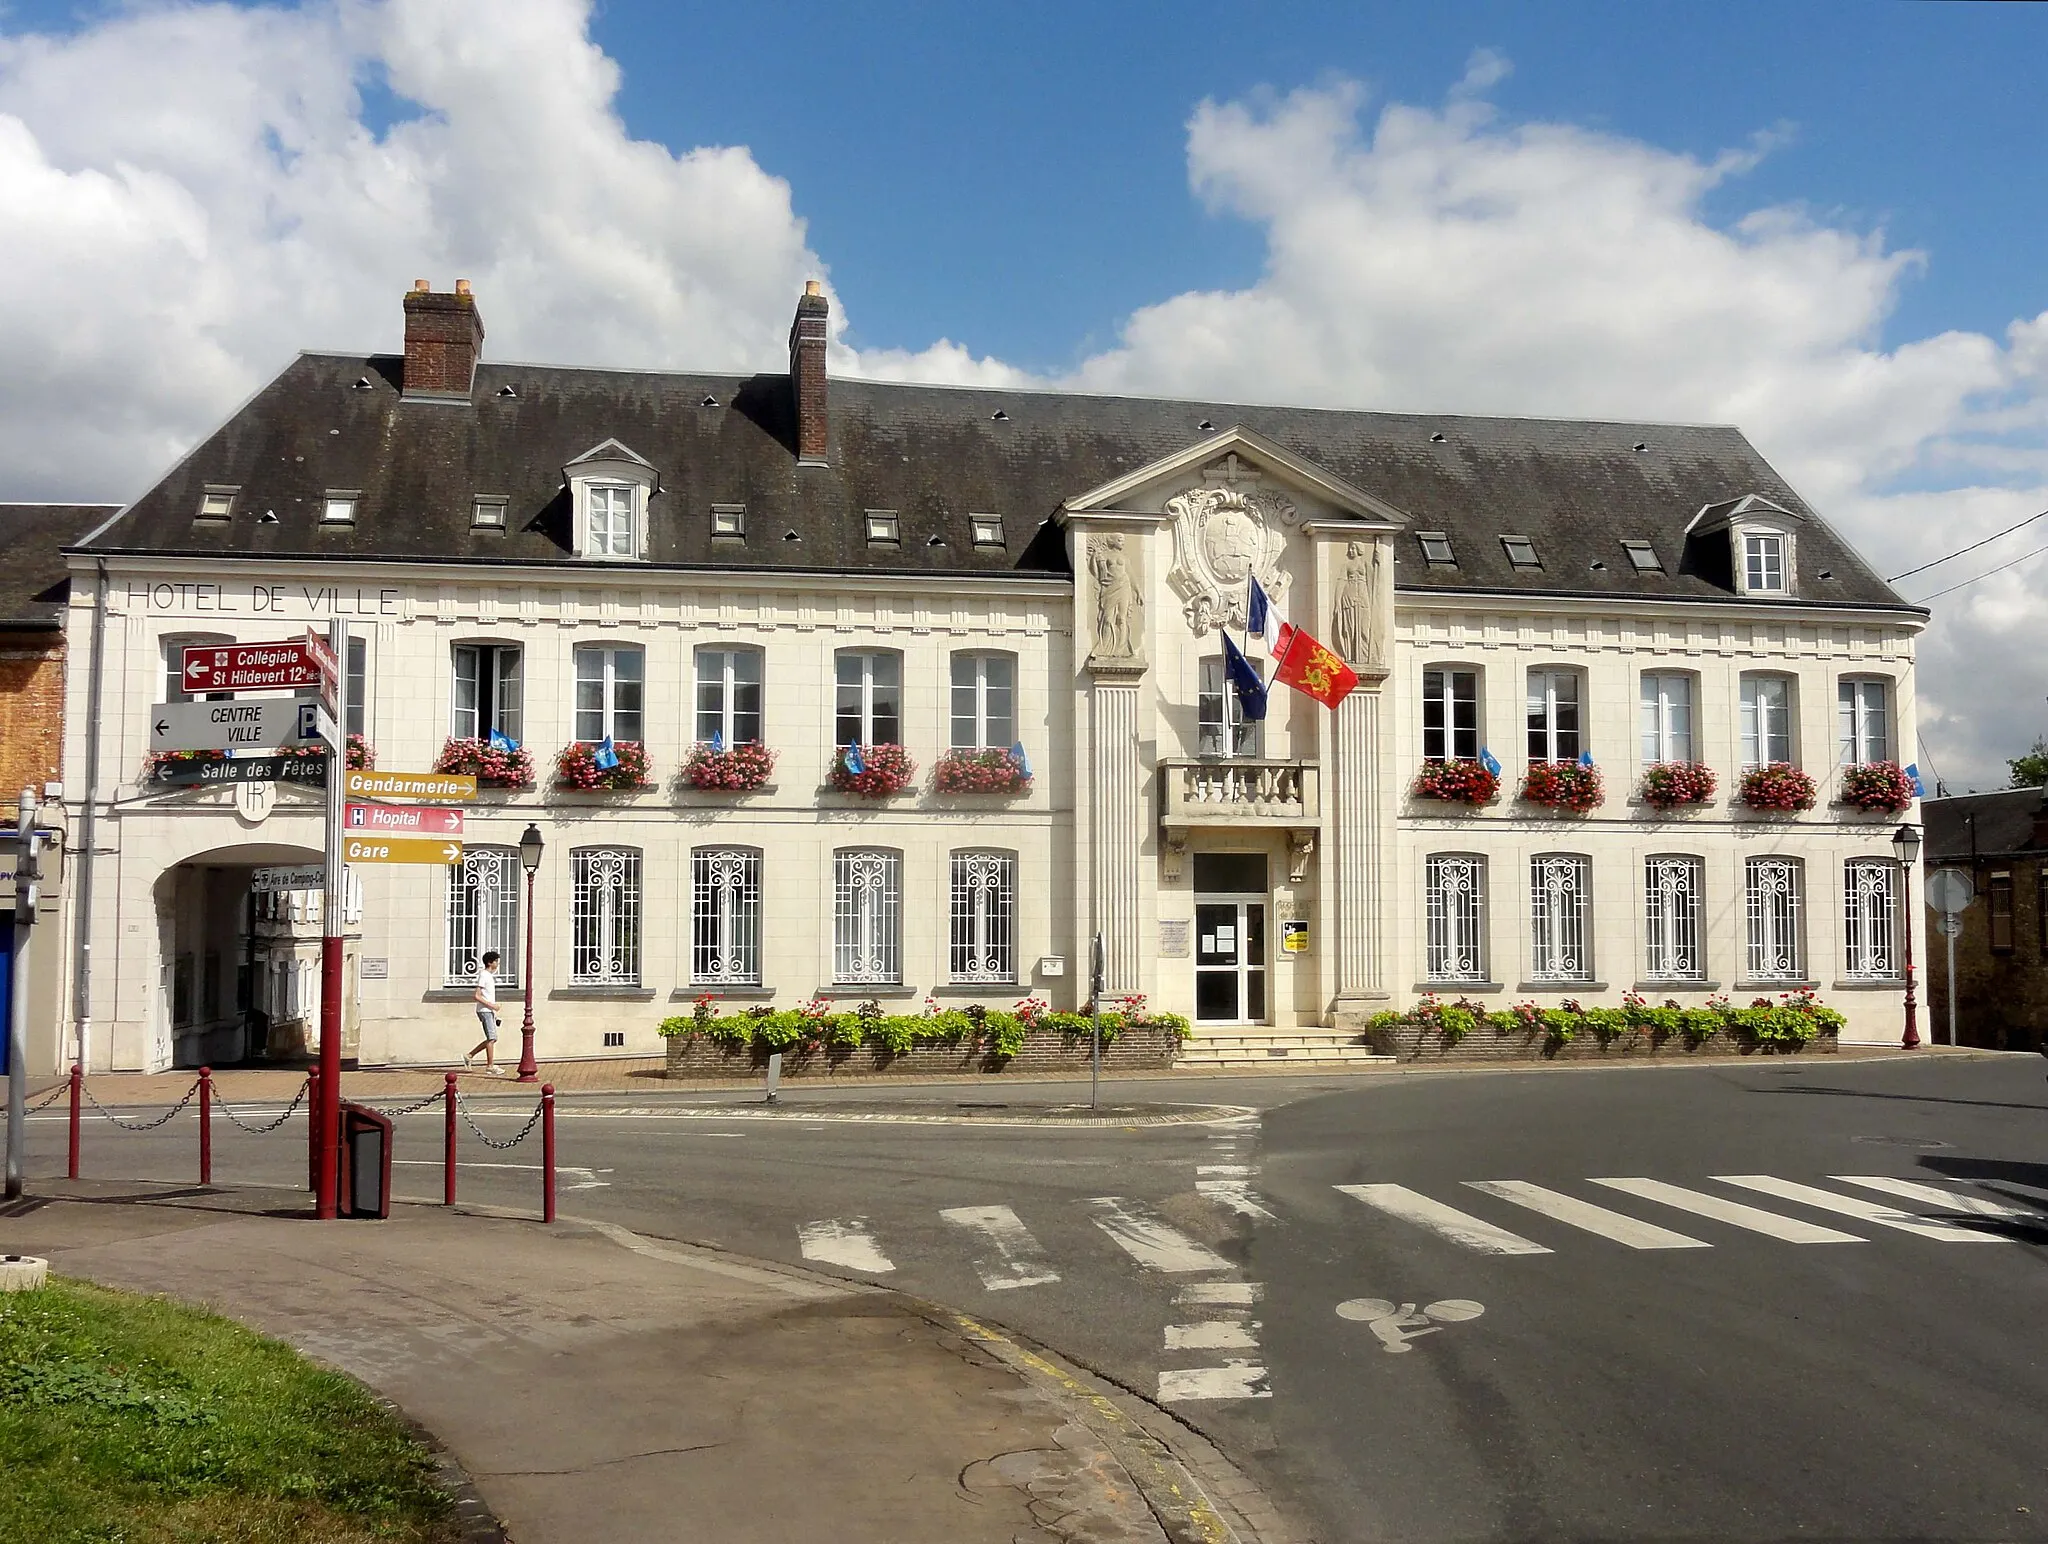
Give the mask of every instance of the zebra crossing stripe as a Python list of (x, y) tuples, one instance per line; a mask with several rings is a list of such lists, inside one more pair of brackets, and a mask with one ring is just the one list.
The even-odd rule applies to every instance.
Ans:
[(1220, 1320), (1165, 1326), (1164, 1341), (1166, 1351), (1207, 1350), (1258, 1350), (1257, 1342), (1253, 1332), (1259, 1326), (1236, 1320)]
[(1764, 1175), (1725, 1175), (1712, 1177), (1720, 1182), (1732, 1184), (1886, 1227), (1945, 1242), (2006, 1242), (1999, 1236), (1962, 1227), (1940, 1219), (1916, 1217), (1893, 1208)]
[(1639, 1250), (1711, 1248), (1707, 1242), (1620, 1214), (1527, 1181), (1464, 1181), (1468, 1187), (1524, 1207), (1555, 1220)]
[(865, 1217), (846, 1219), (823, 1219), (799, 1225), (800, 1251), (804, 1258), (849, 1269), (878, 1274), (892, 1272), (896, 1267), (877, 1245)]
[(1160, 1373), (1158, 1397), (1161, 1403), (1197, 1400), (1263, 1398), (1271, 1397), (1266, 1368), (1243, 1360), (1227, 1359), (1224, 1366), (1164, 1371)]
[(1087, 1202), (1098, 1214), (1091, 1220), (1114, 1242), (1143, 1267), (1169, 1273), (1182, 1273), (1231, 1270), (1230, 1262), (1173, 1227), (1143, 1207), (1119, 1197), (1097, 1197)]
[(1419, 1225), (1456, 1244), (1483, 1253), (1499, 1255), (1552, 1254), (1550, 1249), (1397, 1184), (1372, 1184), (1368, 1185), (1338, 1185), (1333, 1188), (1385, 1213)]
[(1055, 1283), (1060, 1279), (1039, 1244), (1010, 1207), (998, 1205), (943, 1209), (940, 1218), (975, 1235), (979, 1245), (973, 1257), (973, 1265), (987, 1290), (1006, 1290)]
[(1197, 1179), (1194, 1185), (1198, 1194), (1238, 1214), (1258, 1220), (1277, 1220), (1250, 1189), (1247, 1179)]
[(2040, 1220), (2038, 1213), (2005, 1205), (1999, 1202), (1950, 1191), (1937, 1186), (1884, 1176), (1839, 1176), (1830, 1176), (1838, 1182), (1872, 1189), (1943, 1208), (1953, 1213), (1965, 1213), (1994, 1218)]
[(1867, 1240), (1838, 1230), (1769, 1212), (1755, 1207), (1648, 1178), (1592, 1178), (1589, 1182), (1794, 1244), (1861, 1243)]
[(1175, 1301), (1178, 1305), (1235, 1308), (1250, 1308), (1263, 1294), (1263, 1285), (1259, 1283), (1233, 1282), (1192, 1282), (1181, 1285), (1176, 1292)]

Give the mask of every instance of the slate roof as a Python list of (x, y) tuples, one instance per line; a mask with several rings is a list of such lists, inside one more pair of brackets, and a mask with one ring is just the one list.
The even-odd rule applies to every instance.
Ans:
[[(2048, 849), (2048, 821), (2037, 827), (2037, 818), (2048, 813), (2048, 790), (2033, 787), (1923, 801), (1927, 861), (1966, 861), (1974, 857), (1995, 857)], [(2037, 839), (2037, 828), (2045, 833)]]
[(59, 627), (70, 590), (64, 551), (118, 511), (118, 505), (54, 504), (0, 504), (0, 629), (42, 629)]
[[(572, 563), (564, 464), (597, 443), (614, 438), (656, 466), (661, 488), (650, 507), (650, 563), (725, 569), (1066, 575), (1064, 545), (1051, 520), (1063, 500), (1241, 423), (1406, 512), (1415, 530), (1450, 534), (1458, 567), (1428, 568), (1412, 533), (1399, 538), (1397, 583), (1403, 590), (1492, 591), (1725, 600), (1732, 594), (1726, 539), (1685, 539), (1684, 528), (1705, 504), (1756, 492), (1808, 518), (1799, 535), (1800, 603), (1905, 606), (1734, 428), (1377, 413), (830, 380), (830, 465), (798, 468), (789, 377), (680, 374), (481, 363), (469, 404), (400, 401), (398, 357), (303, 354), (93, 544), (95, 551)], [(240, 487), (233, 520), (212, 526), (193, 522), (206, 484)], [(329, 488), (361, 492), (354, 526), (321, 528), (322, 497)], [(745, 542), (710, 537), (712, 503), (747, 506)], [(474, 495), (509, 499), (504, 533), (470, 528)], [(1002, 549), (973, 546), (968, 516), (1000, 513), (1008, 542)], [(867, 543), (863, 511), (897, 511), (900, 546)], [(1534, 539), (1542, 569), (1512, 569), (1499, 542), (1504, 533)], [(1650, 540), (1667, 571), (1636, 573), (1620, 543)]]

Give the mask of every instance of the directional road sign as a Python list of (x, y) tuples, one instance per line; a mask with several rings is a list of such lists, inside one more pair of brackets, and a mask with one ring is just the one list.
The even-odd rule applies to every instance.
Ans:
[(151, 708), (151, 751), (294, 748), (325, 743), (323, 731), (332, 731), (332, 720), (315, 701), (288, 698), (264, 698), (238, 702), (223, 701), (158, 704)]
[(431, 805), (392, 805), (377, 803), (348, 802), (345, 808), (344, 826), (346, 831), (406, 835), (431, 835), (462, 836), (464, 827), (464, 816), (462, 810)]
[(325, 786), (328, 757), (312, 756), (243, 757), (218, 760), (158, 762), (151, 767), (147, 780), (149, 787), (172, 788), (269, 781)]
[(367, 837), (345, 836), (342, 845), (344, 863), (427, 864), (448, 866), (460, 863), (464, 848), (460, 841), (415, 837)]
[(476, 798), (477, 780), (474, 776), (453, 774), (369, 771), (347, 771), (343, 790), (350, 799), (389, 797), (436, 801), (468, 801)]
[(250, 881), (252, 890), (263, 892), (307, 891), (324, 889), (326, 869), (322, 863), (310, 865), (259, 867), (252, 870)]
[(328, 686), (333, 678), (303, 639), (262, 643), (190, 646), (183, 650), (181, 680), (184, 690), (195, 693), (266, 691)]

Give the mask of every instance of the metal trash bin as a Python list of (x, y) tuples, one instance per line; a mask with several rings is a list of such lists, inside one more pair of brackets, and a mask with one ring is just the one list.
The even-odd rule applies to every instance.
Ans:
[(342, 1217), (384, 1219), (389, 1216), (393, 1129), (391, 1118), (371, 1108), (345, 1102), (340, 1106), (342, 1147), (337, 1213)]

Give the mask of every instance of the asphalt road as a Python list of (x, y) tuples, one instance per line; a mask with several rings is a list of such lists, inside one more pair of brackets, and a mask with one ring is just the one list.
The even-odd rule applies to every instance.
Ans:
[[(924, 1104), (1071, 1101), (1074, 1085), (791, 1091), (787, 1117), (769, 1121), (705, 1111), (720, 1100), (594, 1098), (563, 1108), (563, 1210), (899, 1287), (1021, 1331), (1169, 1405), (1252, 1471), (1317, 1540), (1980, 1540), (2048, 1538), (2048, 1336), (2041, 1323), (2048, 1222), (2048, 1083), (2039, 1057), (1293, 1078), (1116, 1082), (1105, 1089), (1116, 1102), (1196, 1100), (1233, 1106), (1205, 1122), (1096, 1128), (994, 1125), (1005, 1111), (963, 1110), (958, 1123), (870, 1121), (913, 1097)], [(183, 1121), (150, 1138), (88, 1130), (87, 1171), (177, 1177), (189, 1167), (193, 1134)], [(465, 1141), (463, 1198), (516, 1206), (534, 1201), (533, 1140), (502, 1154)], [(302, 1144), (225, 1132), (216, 1138), (217, 1179), (284, 1182), (303, 1170)], [(438, 1121), (431, 1114), (401, 1123), (399, 1190), (438, 1194)], [(61, 1126), (36, 1125), (41, 1170), (61, 1158)], [(1871, 1180), (1937, 1187), (1933, 1196), (1883, 1190)], [(502, 1139), (519, 1127), (510, 1115), (481, 1121)]]

